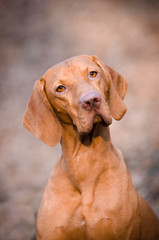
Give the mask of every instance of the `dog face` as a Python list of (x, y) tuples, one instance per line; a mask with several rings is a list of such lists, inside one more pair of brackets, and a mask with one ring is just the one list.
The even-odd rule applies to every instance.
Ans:
[[(23, 119), (25, 127), (30, 131), (46, 143), (50, 145), (55, 145), (59, 140), (61, 136), (61, 125), (66, 124), (74, 124), (80, 134), (88, 134), (92, 129), (94, 123), (100, 122), (106, 126), (110, 125), (112, 121), (112, 117), (117, 120), (120, 120), (126, 112), (126, 108), (122, 100), (126, 94), (128, 82), (122, 76), (112, 69), (107, 66), (100, 60), (96, 57), (83, 55), (81, 56), (73, 57), (49, 69), (44, 75), (41, 80), (38, 80), (35, 85)], [(50, 141), (44, 139), (50, 139), (49, 134), (52, 135), (52, 129), (55, 136), (51, 139), (55, 139), (57, 136), (57, 140), (50, 144)]]
[(80, 133), (84, 133), (86, 134), (90, 132), (92, 128), (94, 122), (101, 121), (108, 126), (112, 120), (108, 105), (108, 97), (110, 85), (110, 79), (109, 75), (106, 76), (103, 71), (90, 57), (84, 56), (74, 58), (70, 59), (50, 69), (44, 76), (46, 88), (46, 93), (49, 100), (60, 121), (73, 123), (77, 128)]

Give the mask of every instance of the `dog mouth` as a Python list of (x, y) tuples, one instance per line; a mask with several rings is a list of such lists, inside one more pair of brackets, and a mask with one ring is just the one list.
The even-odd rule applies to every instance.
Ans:
[(86, 120), (87, 121), (80, 121), (80, 127), (77, 126), (78, 130), (81, 135), (88, 135), (92, 130), (94, 126), (95, 125), (99, 123), (106, 127), (107, 127), (112, 123), (112, 119), (110, 115), (103, 113), (97, 112), (93, 112), (89, 114), (88, 113)]

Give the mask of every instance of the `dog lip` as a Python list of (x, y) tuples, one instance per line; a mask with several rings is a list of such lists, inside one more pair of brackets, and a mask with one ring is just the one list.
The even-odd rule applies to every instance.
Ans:
[(87, 129), (84, 131), (79, 131), (80, 134), (84, 136), (84, 135), (88, 135), (92, 130), (94, 125), (98, 123), (100, 123), (104, 126), (107, 127), (112, 123), (112, 119), (109, 119), (103, 114), (99, 111), (93, 111), (91, 115), (91, 118), (89, 128), (85, 128)]
[(102, 110), (103, 109), (97, 109), (99, 110), (95, 111), (94, 116), (93, 123), (100, 122), (101, 122), (105, 125), (108, 126), (112, 123), (112, 119), (108, 119), (110, 118), (108, 117), (107, 116)]
[(109, 126), (112, 122), (108, 121), (108, 119), (104, 116), (101, 114), (96, 114), (93, 121), (93, 124), (100, 122), (105, 126)]

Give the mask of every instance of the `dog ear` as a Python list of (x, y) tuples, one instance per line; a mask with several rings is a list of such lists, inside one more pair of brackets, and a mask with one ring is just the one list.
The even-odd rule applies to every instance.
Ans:
[(92, 58), (103, 71), (105, 74), (107, 78), (109, 87), (109, 94), (108, 103), (111, 115), (115, 120), (119, 120), (123, 117), (127, 110), (125, 105), (123, 101), (122, 101), (124, 98), (127, 92), (128, 87), (128, 83), (126, 79), (121, 75), (117, 72), (108, 66), (104, 64), (101, 60), (94, 56), (92, 56)]
[(123, 101), (122, 101), (124, 98), (127, 92), (128, 87), (128, 83), (126, 79), (121, 75), (117, 72), (111, 68), (107, 66), (106, 66), (108, 69), (112, 80), (110, 85), (110, 89), (108, 102), (110, 110), (112, 116), (115, 120), (119, 120), (123, 117), (127, 110), (125, 105)]
[(54, 146), (60, 141), (62, 129), (59, 121), (54, 111), (47, 98), (45, 91), (45, 80), (43, 77), (41, 80), (37, 80), (32, 91), (26, 110), (23, 116), (23, 125), (33, 134), (45, 143), (51, 146)]

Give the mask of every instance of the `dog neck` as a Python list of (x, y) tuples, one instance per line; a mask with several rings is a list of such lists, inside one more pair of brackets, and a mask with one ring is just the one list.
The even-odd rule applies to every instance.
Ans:
[(82, 191), (83, 188), (90, 186), (95, 183), (96, 179), (106, 170), (116, 167), (119, 163), (116, 162), (117, 157), (112, 157), (112, 155), (118, 155), (111, 143), (109, 131), (109, 127), (104, 126), (100, 123), (96, 123), (91, 132), (87, 135), (81, 136), (77, 130), (71, 125), (67, 124), (63, 125), (63, 130), (61, 143), (62, 147), (63, 157), (63, 165), (67, 170), (69, 176), (76, 188)]

